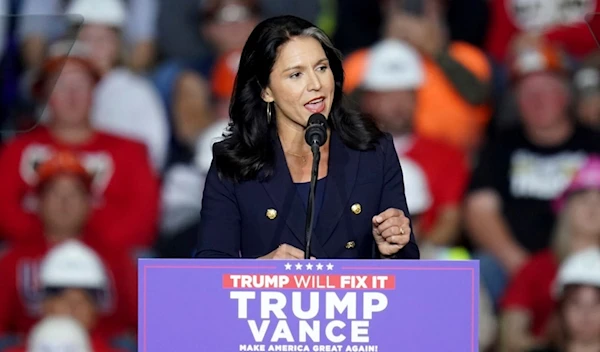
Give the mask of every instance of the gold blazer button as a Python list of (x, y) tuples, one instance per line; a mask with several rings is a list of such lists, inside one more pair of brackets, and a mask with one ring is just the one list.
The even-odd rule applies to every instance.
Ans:
[(275, 219), (277, 216), (277, 211), (275, 209), (269, 208), (268, 210), (267, 208), (266, 214), (267, 218), (269, 218), (271, 220)]
[(361, 213), (362, 209), (360, 204), (358, 203), (356, 203), (351, 206), (351, 211), (355, 214), (357, 215)]
[(346, 243), (345, 247), (346, 249), (350, 249), (355, 248), (355, 241), (350, 241)]

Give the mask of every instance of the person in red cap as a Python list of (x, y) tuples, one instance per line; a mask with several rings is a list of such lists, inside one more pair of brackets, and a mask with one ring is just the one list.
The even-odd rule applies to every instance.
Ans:
[[(74, 153), (66, 150), (60, 150), (50, 159), (39, 166), (37, 170), (37, 180), (34, 189), (38, 196), (39, 219), (43, 225), (43, 240), (11, 245), (0, 258), (0, 275), (4, 283), (0, 287), (0, 337), (11, 335), (24, 336), (40, 317), (43, 312), (41, 302), (43, 296), (40, 273), (40, 263), (47, 253), (58, 245), (81, 237), (82, 230), (85, 226), (92, 209), (92, 178)], [(105, 288), (106, 292), (104, 306), (96, 326), (91, 333), (101, 339), (109, 339), (123, 335), (135, 330), (137, 317), (137, 277), (134, 263), (130, 256), (119, 248), (94, 247), (88, 242), (101, 259), (108, 272)]]
[(600, 247), (600, 156), (591, 156), (577, 173), (566, 190), (553, 201), (553, 207), (559, 218), (552, 232), (552, 242), (550, 247), (533, 255), (515, 275), (509, 284), (501, 303), (501, 317), (502, 333), (500, 343), (512, 350), (526, 350), (543, 345), (552, 337), (554, 327), (552, 319), (556, 304), (555, 299), (551, 293), (561, 263), (570, 255), (578, 251)]
[(100, 77), (88, 60), (75, 56), (54, 56), (47, 60), (33, 87), (36, 96), (41, 102), (48, 101), (46, 108), (48, 122), (39, 125), (29, 132), (17, 136), (3, 147), (0, 151), (0, 201), (0, 238), (10, 242), (39, 240), (42, 235), (42, 226), (35, 212), (35, 196), (33, 189), (37, 181), (36, 167), (49, 158), (59, 149), (72, 149), (81, 159), (84, 166), (92, 175), (92, 192), (95, 202), (84, 236), (95, 243), (120, 247), (130, 250), (152, 246), (155, 237), (158, 208), (158, 179), (151, 167), (145, 145), (132, 140), (97, 131), (91, 125), (89, 116), (94, 86)]
[(509, 64), (517, 108), (518, 124), (493, 137), (482, 150), (473, 174), (466, 199), (465, 217), (468, 234), (478, 248), (482, 278), (497, 303), (502, 295), (507, 283), (519, 270), (532, 254), (545, 249), (550, 245), (555, 216), (551, 207), (551, 201), (563, 192), (569, 184), (575, 172), (582, 164), (588, 155), (600, 152), (600, 134), (578, 124), (570, 112), (571, 97), (568, 73), (569, 67), (560, 49), (546, 41), (521, 41), (513, 44)]

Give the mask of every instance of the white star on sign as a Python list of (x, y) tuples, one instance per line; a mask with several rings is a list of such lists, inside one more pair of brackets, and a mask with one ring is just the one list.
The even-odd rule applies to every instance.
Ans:
[(296, 268), (296, 270), (300, 270), (302, 269), (302, 265), (301, 263), (297, 263), (295, 266)]
[(327, 270), (333, 270), (333, 264), (329, 263), (328, 265), (327, 263)]
[(319, 262), (316, 266), (317, 270), (321, 270), (323, 269), (323, 265), (320, 263)]
[(313, 265), (309, 263), (310, 264), (307, 264), (305, 265), (307, 270), (312, 270)]
[(283, 266), (285, 266), (285, 270), (291, 270), (291, 266), (293, 266), (289, 263), (287, 263)]

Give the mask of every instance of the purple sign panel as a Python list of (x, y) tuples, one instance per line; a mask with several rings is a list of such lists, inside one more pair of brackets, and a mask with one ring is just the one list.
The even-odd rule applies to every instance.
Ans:
[(315, 352), (478, 352), (478, 313), (479, 267), (477, 261), (336, 260), (281, 261), (277, 260), (178, 260), (140, 259), (139, 264), (139, 351), (144, 352), (231, 352), (254, 351)]

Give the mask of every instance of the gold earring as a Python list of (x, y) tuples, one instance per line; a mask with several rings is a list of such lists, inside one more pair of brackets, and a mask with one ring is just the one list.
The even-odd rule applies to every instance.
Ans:
[(271, 121), (272, 116), (271, 107), (271, 103), (267, 103), (267, 122), (270, 123)]

